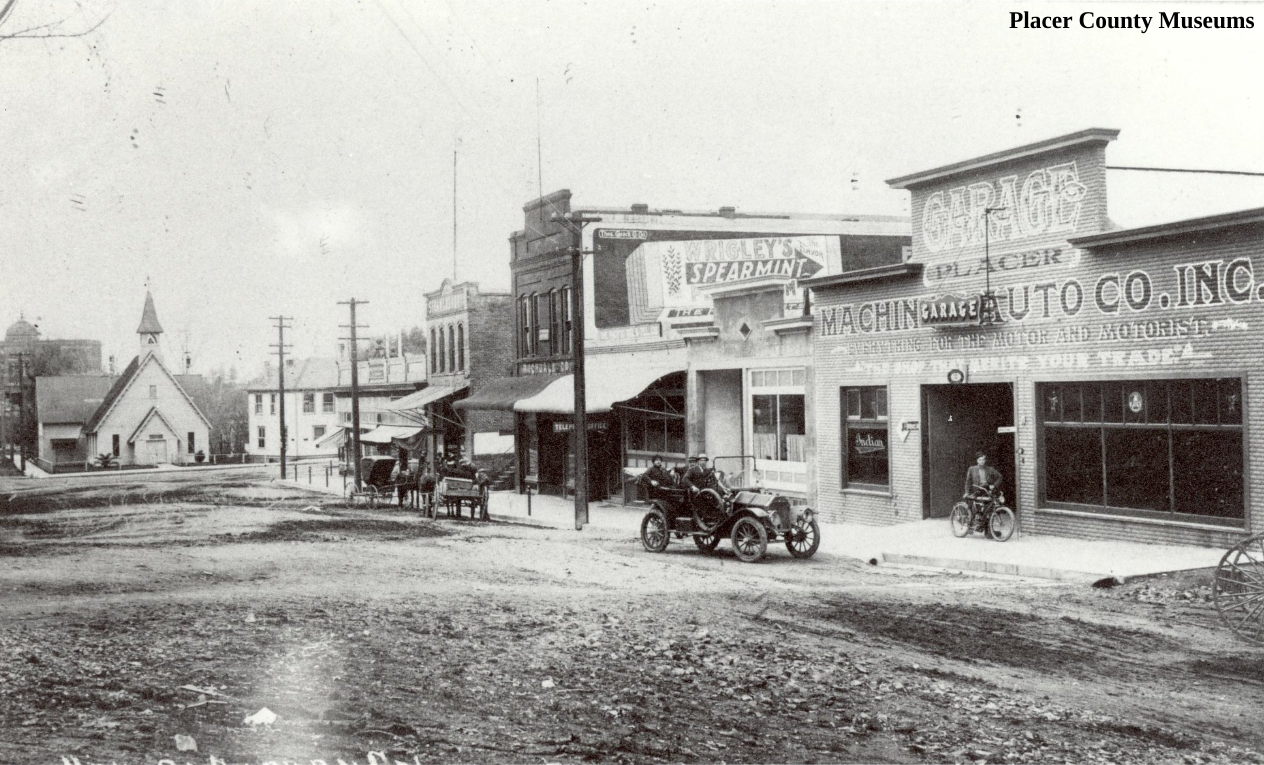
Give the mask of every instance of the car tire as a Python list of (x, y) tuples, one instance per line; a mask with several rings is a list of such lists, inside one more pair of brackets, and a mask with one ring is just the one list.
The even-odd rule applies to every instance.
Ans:
[(695, 543), (699, 550), (705, 554), (713, 553), (720, 541), (720, 535), (714, 533), (706, 536), (696, 535), (693, 538)]
[(662, 510), (655, 508), (647, 512), (642, 521), (641, 528), (641, 540), (645, 549), (650, 552), (663, 552), (667, 547), (670, 540), (670, 535), (666, 515)]
[(739, 519), (733, 526), (731, 534), (731, 540), (736, 556), (743, 562), (752, 563), (760, 561), (767, 553), (767, 533), (762, 522), (751, 516), (747, 516)]
[(820, 531), (819, 526), (815, 519), (810, 519), (805, 523), (801, 517), (794, 525), (785, 538), (786, 547), (793, 557), (803, 559), (811, 558), (819, 548), (820, 540)]

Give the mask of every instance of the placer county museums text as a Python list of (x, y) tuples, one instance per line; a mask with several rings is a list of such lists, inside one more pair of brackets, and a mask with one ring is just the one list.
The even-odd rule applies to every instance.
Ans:
[[(1101, 15), (1088, 10), (1077, 15), (1033, 15), (1026, 11), (1011, 11), (1009, 15), (1009, 27), (1027, 29), (1073, 29), (1073, 19), (1077, 20), (1078, 26), (1085, 29), (1137, 29), (1145, 34), (1150, 28), (1156, 17), (1137, 14), (1124, 16)], [(1254, 29), (1254, 16), (1225, 16), (1185, 15), (1178, 12), (1159, 12), (1157, 29)]]

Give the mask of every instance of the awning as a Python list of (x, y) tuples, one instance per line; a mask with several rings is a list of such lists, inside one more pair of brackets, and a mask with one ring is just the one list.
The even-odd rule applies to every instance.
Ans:
[(339, 425), (315, 441), (314, 446), (321, 447), (334, 441), (341, 441), (345, 436), (344, 434), (349, 430), (345, 427)]
[(460, 410), (489, 410), (514, 411), (516, 401), (531, 397), (539, 393), (552, 383), (561, 379), (570, 379), (570, 375), (528, 375), (496, 379), (475, 388), (468, 397), (454, 403), (453, 408)]
[[(586, 369), (586, 412), (591, 413), (602, 413), (612, 411), (614, 404), (635, 397), (659, 379), (667, 375), (685, 370), (678, 367), (644, 367), (617, 365), (600, 366)], [(565, 375), (552, 383), (538, 394), (518, 401), (513, 407), (515, 411), (526, 412), (572, 414), (574, 410), (574, 384), (572, 375)]]
[(421, 410), (426, 405), (456, 394), (468, 388), (467, 382), (456, 385), (433, 385), (422, 389), (385, 405), (383, 410), (396, 411)]
[(419, 427), (380, 425), (373, 430), (360, 436), (361, 443), (389, 444), (398, 439), (406, 441), (413, 439), (425, 429)]

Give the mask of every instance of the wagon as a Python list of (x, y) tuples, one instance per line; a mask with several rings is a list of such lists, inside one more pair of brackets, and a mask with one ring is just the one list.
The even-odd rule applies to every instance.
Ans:
[(444, 477), (437, 483), (435, 503), (436, 507), (441, 504), (445, 507), (449, 515), (454, 513), (458, 518), (462, 514), (461, 509), (463, 505), (469, 505), (471, 518), (480, 517), (485, 520), (488, 518), (488, 498), (489, 494), (487, 482), (483, 480), (452, 477)]
[[(362, 483), (358, 490), (352, 487), (347, 498), (354, 502), (362, 501), (372, 507), (392, 504), (396, 494), (398, 484), (392, 477), (397, 460), (392, 457), (376, 456), (378, 457), (363, 457), (360, 462)], [(412, 480), (407, 478), (407, 483), (411, 486)]]
[(713, 552), (723, 538), (729, 539), (739, 560), (755, 563), (766, 556), (769, 542), (782, 541), (794, 558), (810, 558), (818, 550), (821, 530), (810, 507), (796, 512), (786, 497), (757, 488), (732, 491), (726, 497), (712, 487), (692, 493), (685, 489), (657, 488), (652, 495), (651, 506), (641, 523), (641, 542), (649, 552), (663, 552), (673, 538), (691, 537), (698, 548), (705, 553)]
[(1222, 558), (1216, 571), (1213, 587), (1213, 600), (1220, 618), (1238, 636), (1252, 643), (1264, 644), (1264, 533), (1246, 539), (1229, 549)]

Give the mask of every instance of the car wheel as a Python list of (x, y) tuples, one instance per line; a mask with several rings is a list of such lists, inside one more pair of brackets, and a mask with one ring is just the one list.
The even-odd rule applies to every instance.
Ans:
[(646, 513), (641, 524), (641, 540), (646, 550), (652, 552), (663, 552), (669, 544), (669, 535), (666, 515), (659, 509), (655, 508)]
[(785, 542), (788, 550), (794, 557), (804, 559), (812, 557), (820, 546), (820, 532), (818, 523), (813, 519), (806, 520), (801, 517), (789, 531), (786, 536)]
[(953, 506), (950, 516), (951, 529), (954, 536), (959, 537), (964, 537), (970, 532), (971, 518), (971, 513), (969, 505), (964, 502), (958, 502)]
[(1016, 528), (1016, 520), (1014, 512), (1009, 507), (999, 506), (993, 510), (988, 523), (988, 529), (992, 538), (1001, 543), (1011, 538)]
[(710, 553), (714, 551), (718, 545), (720, 540), (720, 535), (715, 533), (705, 536), (695, 535), (693, 538), (696, 545), (702, 553)]
[(765, 556), (767, 549), (767, 533), (762, 523), (751, 517), (745, 517), (738, 520), (732, 528), (731, 541), (735, 552), (740, 561), (750, 563), (757, 562)]

